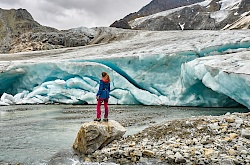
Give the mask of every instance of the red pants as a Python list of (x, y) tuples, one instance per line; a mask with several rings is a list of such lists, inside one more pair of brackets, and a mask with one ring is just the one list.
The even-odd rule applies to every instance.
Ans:
[(101, 106), (102, 102), (104, 102), (104, 106), (105, 110), (104, 118), (108, 118), (108, 99), (98, 99), (97, 106), (96, 105), (96, 110), (97, 118), (101, 118)]

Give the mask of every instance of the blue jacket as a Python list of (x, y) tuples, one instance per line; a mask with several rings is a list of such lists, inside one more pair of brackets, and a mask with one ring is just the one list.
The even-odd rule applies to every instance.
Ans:
[(100, 99), (105, 99), (109, 98), (110, 87), (110, 83), (109, 82), (105, 82), (102, 80), (100, 80), (99, 90), (98, 91), (96, 95), (97, 97), (98, 95)]

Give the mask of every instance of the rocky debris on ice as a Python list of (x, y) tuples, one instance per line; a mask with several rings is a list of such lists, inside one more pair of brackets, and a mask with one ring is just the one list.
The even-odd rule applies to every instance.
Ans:
[(88, 154), (92, 153), (98, 149), (105, 147), (107, 145), (114, 140), (119, 139), (125, 134), (126, 130), (123, 126), (114, 120), (110, 120), (107, 122), (97, 122), (93, 121), (93, 122), (84, 123), (81, 127), (77, 135), (77, 137), (73, 145), (73, 149), (79, 153), (82, 154)]
[(203, 116), (196, 118), (190, 118), (179, 120), (169, 121), (149, 127), (135, 135), (129, 136), (120, 140), (116, 140), (100, 150), (95, 151), (93, 154), (88, 155), (88, 161), (99, 162), (113, 162), (121, 164), (130, 164), (147, 163), (151, 162), (153, 164), (181, 164), (181, 163), (190, 165), (193, 164), (250, 164), (250, 113), (234, 113), (232, 114), (228, 113), (221, 116)]

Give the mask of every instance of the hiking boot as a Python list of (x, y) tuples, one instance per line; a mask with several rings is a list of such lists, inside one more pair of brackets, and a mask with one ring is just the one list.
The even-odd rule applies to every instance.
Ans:
[(101, 120), (101, 118), (95, 118), (94, 121), (100, 122)]
[(108, 118), (104, 118), (103, 120), (104, 122), (108, 122)]

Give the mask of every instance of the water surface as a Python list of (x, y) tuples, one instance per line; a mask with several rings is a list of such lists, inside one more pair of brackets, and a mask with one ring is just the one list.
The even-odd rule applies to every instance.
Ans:
[[(16, 105), (14, 106), (0, 106), (0, 162), (18, 163), (31, 164), (39, 164), (42, 162), (47, 162), (52, 156), (61, 151), (71, 149), (81, 124), (94, 120), (95, 114), (95, 105)], [(159, 123), (165, 120), (170, 120), (203, 115), (221, 115), (230, 112), (248, 112), (248, 108), (206, 108), (184, 107), (151, 106), (144, 106), (132, 105), (128, 106), (124, 105), (111, 105), (110, 108), (109, 118), (117, 121), (126, 127), (127, 131), (125, 135), (126, 136), (136, 133), (139, 131), (152, 124)]]

